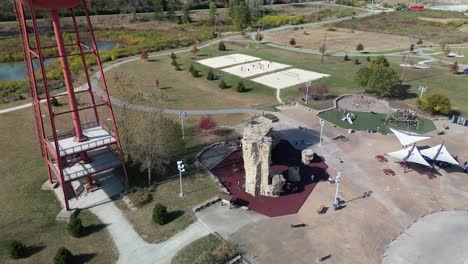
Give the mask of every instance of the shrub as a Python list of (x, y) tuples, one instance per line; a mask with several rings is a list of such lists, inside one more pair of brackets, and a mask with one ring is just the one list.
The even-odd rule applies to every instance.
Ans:
[(170, 58), (173, 60), (177, 59), (176, 54), (175, 56), (174, 52), (171, 52)]
[(145, 61), (147, 60), (149, 56), (148, 57), (148, 52), (145, 50), (144, 50), (140, 52), (140, 59)]
[(364, 48), (363, 44), (359, 43), (356, 48), (356, 50), (360, 52), (364, 50)]
[(371, 61), (371, 60), (369, 56), (365, 59), (369, 62)]
[(152, 201), (152, 197), (150, 188), (135, 188), (132, 193), (129, 194), (130, 199), (135, 206), (139, 207), (144, 205)]
[(167, 218), (167, 208), (161, 204), (159, 203), (158, 203), (154, 206), (153, 210), (153, 214), (152, 217), (153, 222), (157, 224), (162, 225), (166, 224), (168, 219)]
[(224, 89), (228, 88), (228, 87), (224, 80), (220, 80), (222, 81), (219, 83), (219, 88)]
[(214, 80), (214, 75), (212, 70), (210, 69), (207, 74), (207, 80)]
[(236, 87), (237, 92), (242, 93), (246, 91), (245, 86), (241, 80), (240, 83), (239, 81)]
[(218, 45), (218, 50), (221, 51), (226, 51), (226, 46), (224, 42), (225, 41), (220, 41)]
[(194, 46), (192, 46), (191, 50), (190, 50), (193, 55), (195, 56), (198, 52), (199, 51), (197, 47), (196, 46), (195, 44)]
[(356, 65), (359, 65), (360, 63), (360, 61), (356, 58), (354, 61), (355, 66)]
[(453, 62), (455, 63), (451, 64), (450, 63), (449, 70), (454, 73), (458, 73), (459, 69), (459, 67), (458, 62)]
[[(263, 25), (267, 27), (277, 27), (283, 25), (289, 24), (291, 20), (291, 24), (295, 25), (304, 23), (304, 19), (301, 17), (297, 16), (277, 15), (279, 16), (271, 15), (267, 15), (257, 21), (257, 25)], [(296, 30), (298, 29), (297, 27)]]
[(421, 39), (419, 39), (416, 44), (421, 45), (423, 44), (423, 40)]
[(344, 61), (349, 61), (350, 60), (347, 54), (344, 56)]
[(425, 111), (427, 111), (431, 113), (432, 114), (449, 114), (451, 110), (451, 104), (449, 99), (447, 96), (440, 94), (430, 94), (417, 101), (418, 106)]
[(264, 37), (260, 32), (257, 32), (255, 36), (255, 40), (258, 41), (262, 41)]
[(82, 220), (75, 214), (73, 214), (70, 218), (70, 220), (67, 226), (67, 230), (68, 232), (72, 237), (79, 238), (82, 232), (83, 228), (82, 224)]
[(291, 38), (289, 42), (289, 43), (291, 46), (295, 46), (296, 44), (296, 42), (294, 38)]
[(216, 124), (212, 117), (208, 115), (209, 116), (205, 116), (201, 117), (198, 127), (202, 130), (207, 131), (213, 130), (216, 126)]
[(54, 97), (53, 98), (52, 97), (50, 101), (52, 105), (52, 106), (57, 107), (61, 105), (58, 100)]
[(26, 254), (26, 247), (22, 242), (15, 240), (13, 241), (12, 241), (8, 244), (7, 253), (10, 258), (14, 259), (18, 259), (24, 257)]
[(62, 247), (58, 249), (54, 257), (53, 262), (55, 264), (71, 264), (73, 261), (73, 255), (69, 250), (64, 247)]

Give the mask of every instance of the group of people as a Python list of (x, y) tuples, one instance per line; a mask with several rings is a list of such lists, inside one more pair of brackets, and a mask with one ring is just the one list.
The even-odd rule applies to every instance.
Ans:
[[(255, 69), (256, 64), (257, 66), (257, 68), (261, 70), (264, 70), (265, 66), (263, 63), (259, 62), (257, 63), (252, 63), (251, 65), (252, 69)], [(267, 68), (270, 68), (271, 61), (267, 64)], [(241, 71), (244, 71), (244, 67), (242, 64), (241, 69)], [(248, 70), (246, 71), (250, 71), (250, 67), (246, 68)]]

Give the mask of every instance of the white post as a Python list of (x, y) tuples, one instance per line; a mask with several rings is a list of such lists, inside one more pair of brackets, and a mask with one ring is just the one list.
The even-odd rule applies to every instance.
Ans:
[(182, 172), (186, 172), (185, 171), (184, 165), (182, 161), (177, 161), (178, 171), (179, 169), (180, 185), (180, 192), (179, 196), (182, 198), (184, 196), (182, 186)]
[(420, 94), (420, 99), (422, 99), (424, 92), (428, 91), (427, 90), (427, 87), (421, 86), (420, 85), (418, 89), (421, 93)]
[(320, 146), (322, 146), (322, 142), (323, 128), (325, 124), (325, 121), (322, 119), (320, 119)]
[(333, 209), (336, 210), (337, 210), (337, 209), (339, 205), (337, 200), (338, 198), (339, 185), (341, 177), (341, 172), (338, 172), (338, 175), (336, 177), (336, 181), (335, 179), (336, 185), (336, 191), (333, 205)]
[(184, 111), (185, 112), (180, 112), (179, 115), (179, 119), (181, 119), (182, 133), (183, 134), (182, 137), (183, 141), (185, 139), (184, 124), (184, 119), (186, 116), (186, 112)]
[(307, 82), (306, 83), (306, 93), (305, 104), (307, 105), (308, 103), (309, 89), (311, 85), (311, 82), (309, 81)]

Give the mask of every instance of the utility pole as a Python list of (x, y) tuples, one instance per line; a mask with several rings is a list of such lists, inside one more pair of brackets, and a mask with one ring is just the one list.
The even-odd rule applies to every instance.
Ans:
[(325, 54), (326, 48), (326, 44), (327, 32), (325, 32), (323, 44), (320, 51), (321, 51), (321, 64), (323, 64), (324, 52)]
[(185, 172), (185, 166), (183, 162), (184, 161), (177, 161), (177, 167), (179, 171), (180, 183), (180, 192), (179, 196), (182, 198), (184, 196), (182, 186), (182, 172)]
[(336, 190), (335, 197), (333, 205), (333, 209), (336, 211), (337, 210), (339, 205), (338, 201), (338, 197), (339, 185), (341, 178), (341, 172), (338, 172), (338, 176), (337, 174), (335, 182), (336, 184)]
[(305, 85), (306, 85), (306, 94), (305, 103), (307, 106), (308, 102), (309, 94), (309, 90), (311, 85), (311, 81), (307, 81)]
[(182, 112), (180, 112), (179, 115), (179, 119), (181, 119), (182, 134), (182, 138), (183, 140), (185, 139), (184, 124), (184, 119), (186, 116), (186, 112), (184, 111)]
[(322, 142), (323, 128), (325, 124), (325, 121), (322, 119), (320, 119), (320, 146), (322, 146)]

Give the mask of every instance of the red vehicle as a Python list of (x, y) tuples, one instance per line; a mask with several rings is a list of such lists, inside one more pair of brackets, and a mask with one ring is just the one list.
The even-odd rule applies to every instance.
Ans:
[(414, 10), (422, 10), (426, 7), (423, 5), (413, 5), (409, 7), (409, 9)]

